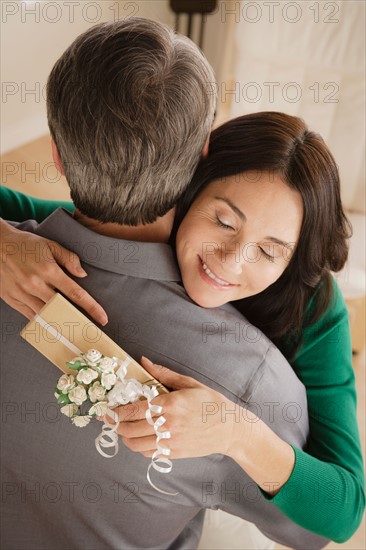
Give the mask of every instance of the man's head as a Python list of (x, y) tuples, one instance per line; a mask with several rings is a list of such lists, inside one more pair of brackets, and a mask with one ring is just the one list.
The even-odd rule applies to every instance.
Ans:
[(48, 122), (76, 207), (85, 215), (98, 221), (132, 225), (150, 223), (167, 213), (174, 205), (189, 183), (212, 125), (216, 101), (212, 68), (194, 43), (162, 24), (142, 18), (129, 18), (115, 22), (99, 24), (79, 36), (64, 53), (54, 66), (48, 80), (47, 91)]

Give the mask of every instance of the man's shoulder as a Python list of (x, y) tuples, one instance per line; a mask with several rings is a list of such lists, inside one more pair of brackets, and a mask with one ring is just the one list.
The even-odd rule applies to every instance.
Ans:
[[(235, 308), (229, 305), (222, 308), (208, 309), (197, 306), (188, 296), (179, 284), (169, 281), (144, 280), (139, 278), (120, 277), (118, 284), (120, 292), (113, 302), (113, 296), (109, 295), (106, 301), (106, 308), (110, 316), (110, 323), (105, 329), (114, 340), (120, 340), (122, 346), (138, 360), (143, 355), (158, 363), (185, 375), (191, 376), (231, 398), (248, 399), (262, 376), (267, 354), (271, 344), (263, 334), (249, 323)], [(120, 315), (111, 315), (116, 309), (120, 311)]]
[(18, 222), (8, 221), (9, 224), (17, 229), (24, 231), (26, 231), (32, 233), (36, 233), (39, 227), (39, 223), (35, 220), (34, 219), (30, 219), (22, 222)]

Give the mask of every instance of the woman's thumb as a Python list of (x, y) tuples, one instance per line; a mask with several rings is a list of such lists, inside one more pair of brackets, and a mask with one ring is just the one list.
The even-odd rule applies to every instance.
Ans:
[(189, 377), (179, 374), (171, 370), (166, 367), (156, 364), (152, 363), (147, 357), (142, 356), (141, 361), (141, 365), (156, 379), (164, 385), (169, 388), (177, 390), (179, 389), (197, 387), (195, 386), (200, 384), (193, 379)]

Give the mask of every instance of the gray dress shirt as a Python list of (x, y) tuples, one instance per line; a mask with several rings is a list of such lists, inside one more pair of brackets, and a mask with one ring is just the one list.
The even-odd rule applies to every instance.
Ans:
[[(324, 546), (328, 541), (303, 529), (288, 519), (271, 503), (264, 499), (254, 481), (229, 457), (217, 454), (199, 458), (174, 460), (171, 474), (152, 472), (152, 479), (163, 490), (180, 493), (176, 496), (161, 495), (149, 485), (145, 475), (150, 459), (131, 451), (120, 442), (119, 453), (112, 459), (103, 458), (95, 449), (94, 440), (101, 430), (101, 423), (96, 420), (83, 429), (73, 426), (68, 418), (61, 414), (53, 394), (60, 372), (18, 335), (27, 320), (1, 301), (1, 335), (2, 345), (1, 378), (2, 419), (1, 428), (2, 494), (1, 547), (7, 550), (34, 549), (54, 550), (79, 549), (91, 550), (112, 549), (193, 549), (198, 545), (205, 508), (221, 509), (255, 523), (266, 535), (283, 544), (296, 548), (316, 549)], [(143, 355), (182, 374), (191, 376), (220, 392), (233, 401), (256, 412), (275, 432), (290, 443), (304, 447), (308, 431), (305, 389), (281, 354), (266, 337), (253, 327), (230, 305), (214, 309), (204, 309), (193, 303), (184, 291), (172, 250), (167, 244), (131, 242), (99, 235), (81, 225), (66, 211), (59, 209), (39, 225), (33, 221), (22, 223), (20, 227), (61, 243), (79, 255), (89, 275), (79, 283), (98, 300), (108, 313), (109, 323), (103, 330), (137, 360)], [(42, 254), (42, 247), (32, 250), (23, 249), (24, 262), (29, 255)], [(230, 411), (220, 411), (224, 423)], [(98, 347), (92, 340), (89, 347)]]

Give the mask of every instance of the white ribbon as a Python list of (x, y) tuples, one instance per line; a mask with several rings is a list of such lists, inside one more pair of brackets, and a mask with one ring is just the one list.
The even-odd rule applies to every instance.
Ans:
[[(113, 388), (107, 393), (108, 406), (108, 410), (107, 414), (114, 420), (114, 424), (109, 423), (105, 418), (101, 433), (95, 440), (95, 445), (98, 452), (103, 456), (107, 458), (113, 458), (118, 452), (118, 437), (117, 430), (119, 426), (119, 418), (113, 408), (122, 405), (135, 402), (142, 396), (147, 399), (148, 405), (145, 415), (147, 422), (154, 427), (156, 435), (156, 444), (157, 448), (153, 455), (147, 470), (147, 479), (150, 485), (160, 493), (172, 496), (176, 496), (179, 493), (171, 493), (160, 489), (151, 481), (150, 474), (151, 467), (161, 473), (170, 473), (172, 469), (172, 461), (165, 457), (171, 454), (170, 449), (159, 446), (160, 439), (168, 439), (172, 436), (169, 431), (161, 432), (157, 430), (166, 422), (165, 416), (159, 416), (155, 422), (151, 414), (163, 414), (163, 407), (150, 403), (159, 393), (155, 386), (150, 387), (142, 384), (134, 378), (129, 379), (125, 379), (127, 372), (127, 368), (131, 361), (129, 357), (122, 361), (115, 357), (112, 358), (120, 365), (116, 373), (117, 381)], [(38, 323), (54, 337), (77, 355), (81, 355), (82, 351), (60, 333), (51, 325), (39, 315), (35, 315), (34, 320)], [(113, 454), (108, 454), (103, 451), (106, 448), (113, 448)], [(165, 465), (160, 467), (159, 463)]]
[(54, 337), (58, 340), (56, 341), (61, 341), (66, 347), (78, 355), (82, 353), (74, 344), (67, 339), (60, 333), (56, 329), (40, 316), (37, 313), (33, 319), (37, 322)]
[[(128, 357), (123, 363), (116, 358), (112, 357), (119, 362), (120, 366), (116, 373), (118, 380), (114, 386), (108, 393), (106, 397), (108, 401), (108, 409), (107, 414), (114, 420), (114, 424), (109, 423), (105, 418), (101, 434), (96, 438), (95, 443), (97, 449), (100, 454), (105, 457), (110, 458), (114, 457), (118, 452), (118, 436), (117, 431), (120, 422), (117, 414), (113, 409), (117, 406), (135, 402), (142, 396), (147, 399), (148, 405), (145, 415), (147, 422), (154, 427), (156, 435), (156, 441), (157, 449), (154, 453), (147, 471), (147, 480), (152, 487), (159, 492), (168, 495), (175, 496), (179, 493), (170, 493), (158, 488), (152, 481), (150, 477), (150, 471), (151, 467), (161, 473), (169, 473), (172, 469), (172, 461), (164, 457), (170, 455), (171, 450), (163, 447), (159, 444), (161, 439), (169, 439), (171, 436), (170, 431), (160, 432), (159, 429), (166, 421), (165, 416), (159, 416), (155, 422), (151, 414), (160, 414), (164, 411), (162, 407), (151, 403), (152, 399), (159, 395), (155, 385), (150, 387), (142, 384), (135, 379), (125, 379), (127, 372), (127, 367), (130, 362)], [(107, 454), (101, 449), (114, 447), (113, 454)], [(159, 466), (159, 462), (164, 464), (166, 466)]]

